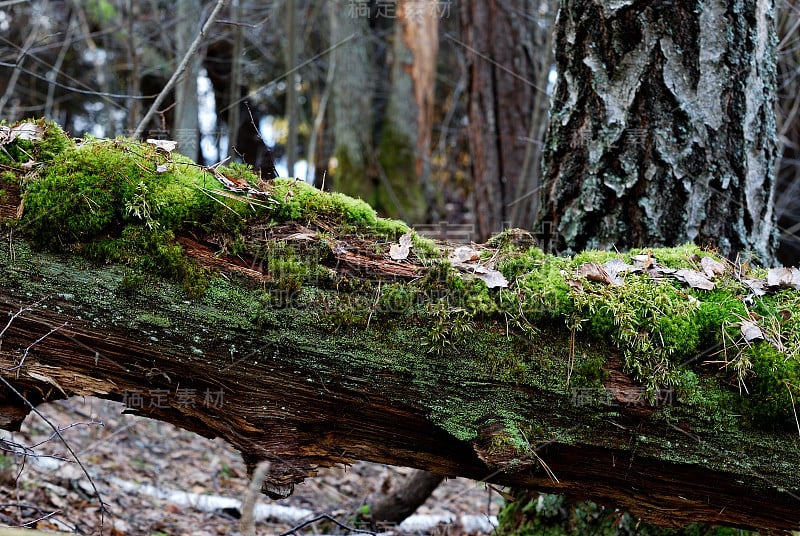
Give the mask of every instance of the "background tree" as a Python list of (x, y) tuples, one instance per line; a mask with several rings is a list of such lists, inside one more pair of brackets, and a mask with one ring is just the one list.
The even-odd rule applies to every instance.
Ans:
[(695, 2), (641, 5), (629, 1), (612, 5), (590, 1), (568, 2), (561, 7), (554, 32), (558, 76), (552, 102), (550, 125), (544, 154), (545, 182), (543, 219), (552, 221), (571, 250), (674, 244), (690, 241), (718, 247), (724, 254), (754, 256), (760, 263), (772, 263), (776, 234), (773, 202), (774, 172), (778, 153), (775, 132), (775, 50), (774, 11), (772, 1), (707, 2), (700, 10)]
[(476, 237), (483, 240), (509, 226), (531, 228), (535, 217), (539, 175), (539, 141), (543, 131), (547, 104), (546, 89), (551, 67), (551, 29), (547, 22), (554, 6), (553, 2), (530, 0), (519, 2), (500, 0), (469, 0), (461, 3), (462, 41), (451, 38), (466, 50), (469, 76), (468, 105), (469, 152), (471, 158), (475, 205)]

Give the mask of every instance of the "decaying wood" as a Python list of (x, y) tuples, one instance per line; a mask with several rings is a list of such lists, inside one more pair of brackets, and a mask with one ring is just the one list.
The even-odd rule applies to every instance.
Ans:
[[(800, 528), (796, 468), (800, 461), (795, 436), (762, 432), (745, 438), (722, 430), (702, 430), (703, 415), (689, 416), (677, 426), (656, 417), (661, 409), (624, 401), (633, 384), (611, 356), (606, 388), (618, 401), (614, 407), (580, 405), (565, 387), (564, 369), (541, 372), (553, 375), (551, 388), (538, 388), (498, 379), (488, 372), (464, 380), (448, 373), (448, 362), (465, 356), (427, 351), (413, 336), (396, 341), (393, 336), (410, 333), (376, 315), (366, 328), (334, 327), (308, 322), (313, 304), (265, 307), (265, 319), (244, 324), (235, 304), (207, 299), (183, 302), (172, 285), (161, 281), (133, 296), (119, 290), (122, 269), (112, 266), (95, 267), (74, 256), (29, 251), (26, 243), (16, 237), (2, 243), (0, 307), (11, 315), (2, 337), (0, 364), (5, 380), (34, 404), (75, 395), (91, 395), (126, 402), (129, 411), (174, 424), (207, 437), (222, 437), (238, 448), (251, 469), (262, 459), (272, 463), (263, 491), (281, 497), (320, 466), (364, 460), (416, 467), (445, 475), (538, 489), (617, 505), (658, 523), (676, 526), (697, 521), (747, 527)], [(425, 272), (424, 266), (381, 260), (355, 238), (332, 245), (328, 268), (380, 279), (391, 275), (403, 277)], [(181, 237), (186, 253), (230, 278), (242, 278), (243, 294), (269, 276), (258, 263), (214, 252), (213, 237)], [(485, 407), (485, 422), (472, 440), (462, 440), (445, 430), (435, 408), (444, 413), (464, 407)], [(508, 431), (500, 417), (508, 407), (543, 424), (528, 432), (532, 450), (524, 455), (502, 441)], [(0, 425), (11, 430), (18, 427), (30, 409), (7, 388), (0, 389)], [(544, 330), (541, 343), (568, 361), (569, 331)], [(298, 226), (275, 231), (300, 240), (318, 240)], [(579, 340), (577, 352), (606, 354), (608, 349)], [(423, 356), (421, 366), (403, 355)]]

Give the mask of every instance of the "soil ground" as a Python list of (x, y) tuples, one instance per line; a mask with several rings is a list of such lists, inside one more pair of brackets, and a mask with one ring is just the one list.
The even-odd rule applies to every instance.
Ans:
[[(123, 405), (92, 398), (74, 398), (38, 408), (56, 426), (91, 476), (92, 483), (47, 423), (35, 415), (29, 416), (20, 432), (0, 434), (0, 525), (36, 527), (85, 534), (100, 534), (101, 519), (97, 491), (106, 505), (102, 533), (108, 535), (198, 535), (239, 534), (239, 510), (216, 496), (242, 500), (248, 482), (239, 453), (223, 441), (206, 439), (164, 423), (121, 413)], [(292, 497), (274, 502), (261, 495), (257, 504), (295, 508), (274, 509), (256, 524), (256, 534), (281, 534), (302, 523), (300, 516), (327, 514), (344, 525), (364, 503), (400, 484), (408, 469), (360, 462), (349, 467), (322, 469), (317, 477), (297, 486)], [(444, 481), (417, 514), (451, 516), (474, 515), (485, 520), (497, 514), (503, 502), (499, 495), (482, 484), (464, 478)], [(456, 523), (412, 531), (416, 534), (433, 533), (439, 535), (480, 534), (486, 531)], [(352, 532), (330, 522), (305, 525), (297, 534), (347, 534)], [(189, 492), (221, 503), (203, 511), (195, 499), (181, 500), (185, 495), (164, 496), (171, 491)], [(26, 456), (18, 454), (28, 448)]]

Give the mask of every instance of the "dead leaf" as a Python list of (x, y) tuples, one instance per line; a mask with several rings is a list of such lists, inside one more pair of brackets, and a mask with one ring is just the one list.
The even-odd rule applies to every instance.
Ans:
[(39, 141), (43, 139), (44, 129), (40, 124), (29, 122), (25, 122), (17, 125), (11, 129), (16, 138), (31, 141)]
[(740, 323), (740, 329), (745, 341), (758, 340), (764, 339), (764, 336), (760, 328), (752, 321), (745, 320)]
[(781, 268), (769, 268), (767, 276), (767, 285), (771, 287), (788, 287), (800, 290), (800, 270), (793, 268), (779, 267)]
[(457, 265), (476, 261), (480, 259), (480, 252), (468, 246), (459, 246), (449, 255), (448, 260), (453, 264)]
[(398, 244), (391, 244), (389, 256), (394, 260), (403, 260), (407, 258), (409, 254), (410, 250), (408, 245)]
[(583, 291), (583, 286), (581, 282), (579, 280), (575, 279), (568, 279), (570, 278), (566, 279), (566, 283), (569, 287), (579, 291)]
[(612, 279), (614, 285), (618, 286), (623, 284), (623, 280), (619, 275), (630, 272), (639, 272), (641, 269), (633, 265), (625, 263), (622, 259), (614, 258), (604, 263), (603, 267)]
[(39, 141), (43, 139), (44, 129), (42, 126), (36, 123), (25, 122), (23, 123), (19, 123), (12, 127), (0, 126), (0, 146), (8, 144), (18, 139), (33, 141)]
[(712, 278), (717, 275), (722, 275), (725, 271), (725, 265), (721, 263), (710, 257), (707, 256), (702, 258), (700, 262), (704, 272), (707, 277)]
[(742, 281), (751, 291), (755, 296), (762, 296), (766, 294), (765, 283), (763, 280), (757, 279), (743, 279)]
[(508, 282), (501, 272), (497, 270), (479, 266), (476, 269), (475, 275), (477, 277), (485, 282), (488, 288), (508, 288)]
[(693, 288), (705, 290), (713, 290), (716, 285), (703, 274), (695, 270), (685, 269), (680, 269), (675, 272), (674, 276), (680, 280), (683, 281)]
[(158, 150), (162, 151), (168, 154), (172, 152), (177, 146), (177, 142), (171, 140), (147, 139), (146, 142), (154, 146)]
[(615, 281), (601, 264), (594, 262), (584, 263), (578, 267), (577, 274), (583, 276), (590, 280), (610, 284), (619, 285), (619, 283)]
[(394, 260), (405, 260), (408, 256), (412, 245), (411, 232), (407, 232), (400, 237), (398, 244), (392, 244), (390, 248), (390, 257)]
[(648, 254), (644, 254), (636, 255), (632, 256), (631, 258), (636, 266), (644, 270), (648, 269), (654, 264), (655, 260), (653, 256), (648, 251)]

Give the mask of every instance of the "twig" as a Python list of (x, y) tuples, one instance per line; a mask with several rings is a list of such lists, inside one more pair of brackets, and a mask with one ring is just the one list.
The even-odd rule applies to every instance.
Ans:
[(257, 465), (253, 473), (252, 478), (247, 488), (241, 504), (240, 530), (244, 536), (255, 536), (255, 526), (254, 511), (256, 500), (260, 492), (264, 478), (270, 467), (270, 461), (264, 460)]
[[(6, 105), (12, 96), (19, 78), (20, 72), (17, 67), (21, 68), (27, 56), (30, 49), (38, 37), (40, 29), (42, 17), (35, 17), (36, 21), (27, 38), (21, 50), (11, 75), (8, 80), (4, 94), (0, 98), (0, 114), (2, 114)], [(43, 11), (47, 9), (47, 1), (42, 7)]]
[[(13, 393), (35, 414), (50, 427), (68, 451), (87, 478), (100, 505), (100, 532), (102, 535), (104, 524), (104, 517), (106, 510), (106, 506), (95, 483), (87, 469), (81, 461), (77, 454), (62, 434), (60, 429), (41, 412), (0, 373), (0, 382), (3, 384)], [(12, 317), (0, 333), (0, 342), (5, 333), (9, 328), (14, 320), (24, 312), (31, 309), (36, 305), (48, 298), (43, 298), (29, 306), (23, 307), (16, 313)]]
[(69, 322), (64, 322), (62, 325), (51, 328), (49, 332), (43, 335), (26, 347), (21, 358), (19, 363), (15, 366), (9, 369), (5, 369), (8, 371), (12, 371), (16, 370), (19, 375), (19, 370), (23, 365), (28, 355), (31, 348), (48, 337), (55, 332), (69, 325)]
[(788, 382), (784, 382), (784, 386), (785, 385), (790, 396), (793, 412), (799, 435), (800, 435), (800, 420), (798, 420), (798, 415), (796, 409), (794, 400), (790, 385)]
[(364, 534), (371, 534), (375, 536), (376, 532), (372, 531), (355, 528), (342, 523), (328, 514), (321, 514), (317, 516), (291, 528), (290, 530), (282, 533), (278, 536), (284, 536), (295, 535), (297, 531), (304, 527), (321, 520), (327, 520), (333, 523), (343, 529), (352, 532)]
[(137, 127), (132, 137), (136, 139), (141, 137), (147, 125), (150, 121), (178, 80), (183, 74), (185, 70), (217, 16), (228, 0), (217, 0), (214, 8), (205, 23), (185, 54), (176, 70), (165, 86), (155, 100), (146, 114)]
[(100, 506), (100, 532), (102, 535), (104, 524), (104, 516), (107, 509), (100, 493), (93, 479), (75, 451), (61, 433), (56, 425), (55, 425), (46, 417), (21, 393), (0, 373), (0, 380), (6, 387), (23, 401), (25, 405), (29, 407), (31, 411), (44, 421), (53, 431), (71, 455), (83, 473), (87, 478), (98, 501)]

